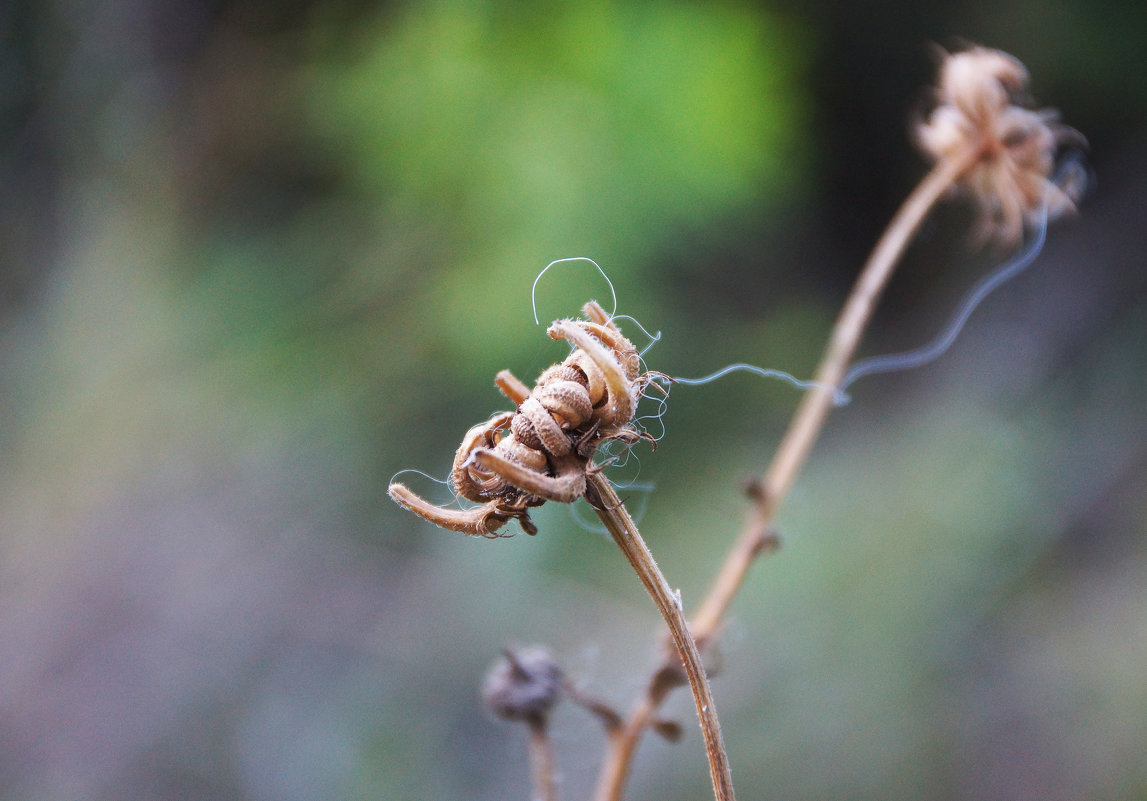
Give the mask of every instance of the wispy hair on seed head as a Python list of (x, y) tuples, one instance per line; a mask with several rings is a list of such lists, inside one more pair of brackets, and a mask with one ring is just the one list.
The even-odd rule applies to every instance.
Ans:
[(703, 377), (695, 378), (672, 377), (669, 381), (687, 385), (704, 385), (733, 372), (748, 372), (766, 378), (774, 378), (779, 379), (800, 389), (806, 389), (826, 386), (821, 383), (813, 380), (806, 380), (798, 379), (789, 373), (773, 368), (765, 368), (745, 363), (737, 363), (726, 366), (715, 372)]
[[(853, 365), (845, 374), (838, 389), (832, 388), (834, 406), (846, 405), (851, 399), (845, 389), (860, 378), (872, 374), (908, 370), (928, 364), (943, 355), (952, 345), (974, 310), (997, 288), (1022, 272), (1035, 261), (1044, 246), (1049, 222), (1049, 208), (1046, 200), (1041, 208), (1031, 241), (1015, 255), (979, 281), (968, 294), (948, 323), (932, 341), (919, 349), (864, 359)], [(707, 384), (733, 372), (744, 371), (763, 377), (780, 379), (800, 389), (827, 388), (825, 384), (812, 380), (801, 380), (784, 371), (737, 362), (701, 378), (672, 377), (663, 381), (691, 385)], [(1074, 197), (1082, 195), (1090, 185), (1091, 179), (1083, 160), (1077, 153), (1066, 158), (1053, 179), (1055, 185)], [(655, 417), (660, 421), (660, 411)]]
[(397, 471), (389, 480), (388, 486), (395, 484), (398, 477), (407, 474), (414, 474), (426, 479), (434, 483), (447, 487), (450, 491), (453, 498), (451, 502), (460, 506), (460, 497), (455, 491), (449, 479), (445, 479), (439, 478), (417, 469), (410, 468)]
[[(650, 435), (655, 443), (661, 441), (668, 432), (664, 420), (664, 416), (668, 409), (668, 395), (659, 394), (655, 396), (648, 394), (648, 390), (642, 393), (642, 398), (652, 400), (657, 404), (655, 412), (637, 416), (633, 421), (634, 426), (639, 430)], [(655, 420), (660, 428), (660, 433), (654, 435), (645, 422), (650, 420)]]
[(555, 265), (568, 262), (585, 261), (593, 265), (606, 281), (610, 289), (612, 300), (612, 308), (610, 312), (611, 318), (617, 311), (617, 298), (614, 286), (606, 273), (596, 261), (587, 257), (568, 257), (552, 261), (536, 276), (531, 289), (531, 302), (535, 324), (540, 324), (536, 302), (536, 288), (543, 275)]
[(662, 335), (660, 331), (651, 334), (635, 317), (625, 314), (619, 315), (611, 314), (612, 320), (630, 320), (649, 340), (648, 344), (639, 352), (639, 357), (643, 357), (645, 353), (661, 340)]
[(778, 369), (762, 367), (745, 363), (735, 363), (722, 368), (711, 374), (698, 378), (666, 377), (662, 380), (667, 383), (677, 383), (687, 385), (702, 385), (710, 383), (734, 372), (747, 372), (768, 379), (778, 379), (799, 389), (824, 388), (833, 390), (836, 405), (842, 405), (839, 391), (821, 382), (813, 380), (805, 380), (799, 379), (787, 372)]
[[(610, 482), (618, 492), (635, 492), (640, 494), (641, 501), (630, 511), (635, 523), (641, 522), (647, 510), (651, 494), (656, 489), (656, 485), (650, 482)], [(610, 532), (602, 525), (592, 519), (588, 519), (581, 514), (583, 504), (570, 504), (569, 509), (570, 516), (581, 529), (608, 537)], [(628, 497), (622, 500), (628, 504)]]
[(435, 483), (449, 486), (450, 482), (445, 479), (440, 479), (425, 472), (414, 468), (407, 468), (396, 472), (390, 479), (388, 484), (393, 484), (398, 477), (404, 474), (411, 473), (421, 476)]
[(1073, 150), (1064, 156), (1051, 181), (1077, 204), (1087, 194), (1094, 188), (1095, 178), (1093, 171), (1088, 167), (1083, 153), (1078, 150)]

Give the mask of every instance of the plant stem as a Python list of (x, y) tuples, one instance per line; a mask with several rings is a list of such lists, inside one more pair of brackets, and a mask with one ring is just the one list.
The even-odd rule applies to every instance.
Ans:
[[(734, 794), (730, 770), (712, 694), (696, 643), (689, 629), (678, 594), (672, 590), (657, 565), (631, 517), (609, 483), (599, 472), (587, 477), (595, 511), (635, 571), (664, 618), (680, 657), (693, 694), (704, 739), (716, 801), (733, 801)], [(598, 797), (612, 801), (619, 799), (627, 770), (623, 765), (616, 786), (607, 789), (608, 794)]]
[(979, 150), (970, 149), (954, 157), (938, 162), (902, 204), (871, 253), (850, 294), (835, 325), (815, 377), (816, 384), (806, 392), (764, 476), (750, 488), (757, 502), (750, 514), (741, 537), (730, 551), (713, 586), (694, 618), (692, 629), (699, 641), (707, 641), (715, 633), (744, 580), (749, 568), (763, 549), (761, 545), (772, 535), (772, 521), (813, 447), (833, 402), (835, 391), (850, 362), (882, 291), (910, 240), (927, 214), (944, 193), (979, 157)]
[(594, 797), (595, 801), (620, 801), (623, 789), (628, 778), (633, 755), (642, 733), (652, 721), (659, 702), (646, 694), (630, 713), (622, 725), (611, 733), (609, 745), (602, 767)]
[(535, 801), (556, 801), (557, 797), (554, 779), (552, 747), (545, 722), (539, 720), (530, 723), (529, 728), (530, 733), (529, 750), (532, 777)]

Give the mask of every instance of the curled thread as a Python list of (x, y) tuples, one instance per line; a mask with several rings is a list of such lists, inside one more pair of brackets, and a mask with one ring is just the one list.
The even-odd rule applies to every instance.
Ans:
[(789, 373), (773, 368), (765, 368), (745, 363), (737, 363), (726, 366), (715, 372), (701, 378), (690, 378), (674, 377), (670, 380), (674, 383), (689, 385), (701, 385), (709, 383), (733, 372), (748, 372), (766, 378), (774, 378), (779, 379), (800, 389), (827, 387), (823, 383), (812, 380), (806, 380), (798, 379)]
[(993, 291), (1022, 272), (1036, 260), (1045, 243), (1049, 215), (1045, 204), (1033, 238), (1021, 251), (978, 282), (960, 305), (947, 324), (932, 341), (918, 349), (868, 358), (855, 363), (845, 374), (838, 389), (813, 380), (801, 380), (784, 371), (741, 363), (729, 365), (709, 375), (699, 378), (672, 377), (671, 382), (690, 385), (706, 384), (733, 372), (749, 372), (762, 377), (780, 379), (800, 389), (827, 388), (832, 391), (834, 405), (841, 406), (851, 402), (846, 389), (859, 379), (868, 375), (912, 369), (925, 365), (939, 358), (951, 347), (973, 312)]
[[(845, 390), (859, 378), (872, 374), (912, 369), (928, 364), (943, 355), (952, 345), (974, 311), (989, 295), (1006, 282), (1016, 277), (1032, 264), (1041, 252), (1045, 244), (1049, 222), (1075, 203), (1089, 188), (1091, 177), (1080, 153), (1074, 151), (1065, 157), (1052, 179), (1039, 210), (1032, 240), (1010, 259), (977, 282), (945, 326), (931, 342), (915, 350), (873, 357), (857, 362), (846, 373), (834, 398), (834, 403), (839, 406), (848, 402), (849, 398)], [(1049, 199), (1056, 199), (1061, 196), (1071, 199), (1069, 205), (1057, 204), (1053, 210)]]
[[(1052, 215), (1046, 198), (1040, 209), (1033, 237), (1018, 253), (976, 283), (939, 334), (924, 346), (913, 350), (868, 358), (855, 363), (844, 375), (838, 388), (832, 388), (834, 406), (843, 406), (851, 401), (846, 389), (857, 380), (868, 375), (912, 369), (925, 365), (941, 357), (953, 344), (975, 309), (995, 290), (1027, 269), (1036, 259), (1045, 245), (1048, 225)], [(705, 377), (693, 379), (675, 377), (670, 380), (676, 383), (696, 385), (709, 383), (735, 371), (745, 371), (767, 378), (778, 378), (798, 388), (826, 388), (825, 384), (812, 380), (801, 380), (784, 371), (738, 363), (723, 368)], [(1073, 153), (1063, 161), (1052, 182), (1054, 187), (1074, 199), (1082, 195), (1087, 189), (1091, 180), (1081, 155)]]
[(946, 325), (933, 340), (921, 347), (913, 350), (868, 358), (855, 363), (845, 374), (833, 400), (836, 405), (843, 405), (850, 399), (845, 390), (859, 379), (868, 375), (913, 369), (931, 363), (948, 351), (974, 311), (988, 296), (1006, 282), (1017, 276), (1033, 263), (1044, 247), (1048, 223), (1048, 209), (1045, 203), (1042, 209), (1039, 224), (1031, 241), (1001, 266), (979, 280), (959, 306)]
[(613, 284), (604, 270), (596, 261), (587, 257), (567, 257), (552, 261), (543, 268), (535, 278), (531, 288), (531, 302), (535, 325), (540, 324), (537, 310), (536, 295), (537, 286), (542, 277), (553, 267), (559, 264), (577, 261), (583, 261), (588, 262), (594, 266), (604, 279), (610, 288), (612, 300), (612, 308), (609, 314), (611, 318), (616, 313), (617, 305), (617, 295)]

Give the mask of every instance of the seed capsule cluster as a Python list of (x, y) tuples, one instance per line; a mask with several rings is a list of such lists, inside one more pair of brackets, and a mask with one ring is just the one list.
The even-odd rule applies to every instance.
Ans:
[(644, 437), (632, 425), (637, 403), (649, 381), (649, 374), (641, 374), (639, 352), (595, 301), (584, 305), (585, 320), (556, 320), (547, 331), (551, 339), (568, 341), (575, 349), (564, 361), (545, 369), (532, 390), (506, 370), (497, 375), (496, 386), (518, 406), (514, 412), (501, 412), (468, 431), (455, 455), (450, 479), (456, 494), (480, 505), (464, 510), (435, 506), (399, 483), (391, 483), (388, 493), (396, 502), (438, 526), (473, 535), (492, 537), (509, 519), (517, 519), (526, 533), (537, 533), (527, 511), (549, 500), (570, 503), (586, 494), (586, 474), (600, 468), (591, 460), (601, 442), (617, 440), (631, 444)]

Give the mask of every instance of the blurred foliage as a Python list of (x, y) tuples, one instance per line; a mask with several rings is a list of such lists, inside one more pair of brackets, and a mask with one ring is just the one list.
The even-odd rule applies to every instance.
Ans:
[[(551, 259), (592, 256), (615, 284), (619, 308), (662, 337), (645, 355), (651, 369), (694, 376), (740, 360), (809, 374), (839, 302), (881, 225), (923, 169), (903, 133), (931, 75), (927, 44), (969, 39), (1011, 50), (1032, 68), (1035, 94), (1090, 137), (1099, 187), (1078, 222), (1058, 228), (1037, 267), (982, 308), (945, 361), (914, 374), (866, 379), (834, 417), (780, 521), (787, 547), (756, 569), (720, 647), (717, 689), (739, 789), (744, 798), (1145, 798), (1147, 475), (1142, 237), (1147, 181), (1147, 74), (1138, 66), (1147, 20), (1119, 3), (815, 3), (459, 2), (395, 3), (156, 0), (10, 4), (0, 15), (0, 588), (0, 796), (13, 799), (229, 798), (528, 798), (523, 733), (485, 717), (476, 696), (483, 669), (505, 643), (547, 643), (591, 692), (624, 706), (655, 659), (656, 617), (607, 538), (585, 531), (586, 509), (542, 508), (539, 537), (477, 542), (429, 529), (385, 498), (386, 481), (404, 467), (443, 477), (463, 431), (505, 404), (491, 380), (504, 367), (528, 381), (565, 351), (532, 322), (529, 285)], [(798, 397), (790, 387), (739, 374), (710, 386), (673, 388), (656, 454), (641, 446), (614, 471), (669, 579), (695, 604), (741, 522), (740, 480), (762, 469)], [(869, 338), (868, 353), (925, 340), (994, 255), (968, 249), (964, 211), (943, 208), (911, 251)], [(699, 739), (689, 725), (683, 744), (643, 743), (631, 796), (693, 799), (709, 792)], [(584, 713), (562, 708), (555, 724), (566, 798), (586, 796), (604, 739)], [(610, 291), (588, 264), (564, 263), (537, 284), (537, 312), (544, 323)], [(450, 499), (430, 478), (408, 476), (421, 492)], [(693, 714), (683, 692), (669, 710), (686, 722)]]
[[(530, 325), (527, 287), (551, 259), (590, 254), (607, 267), (627, 312), (645, 313), (642, 287), (654, 279), (658, 250), (671, 244), (680, 229), (699, 230), (716, 217), (759, 204), (798, 179), (804, 107), (797, 86), (805, 51), (790, 27), (745, 7), (666, 6), (653, 11), (640, 4), (563, 3), (538, 6), (492, 3), (444, 3), (413, 7), (363, 27), (352, 40), (314, 66), (307, 86), (315, 126), (334, 147), (341, 169), (380, 222), (386, 250), (354, 276), (355, 297), (400, 300), (417, 315), (425, 356), (461, 384), (485, 381), (498, 369), (537, 351), (538, 331)], [(606, 287), (587, 264), (563, 266), (540, 283), (538, 312), (547, 319), (575, 313), (586, 298), (604, 295)], [(411, 248), (427, 249), (423, 259), (410, 259)]]

